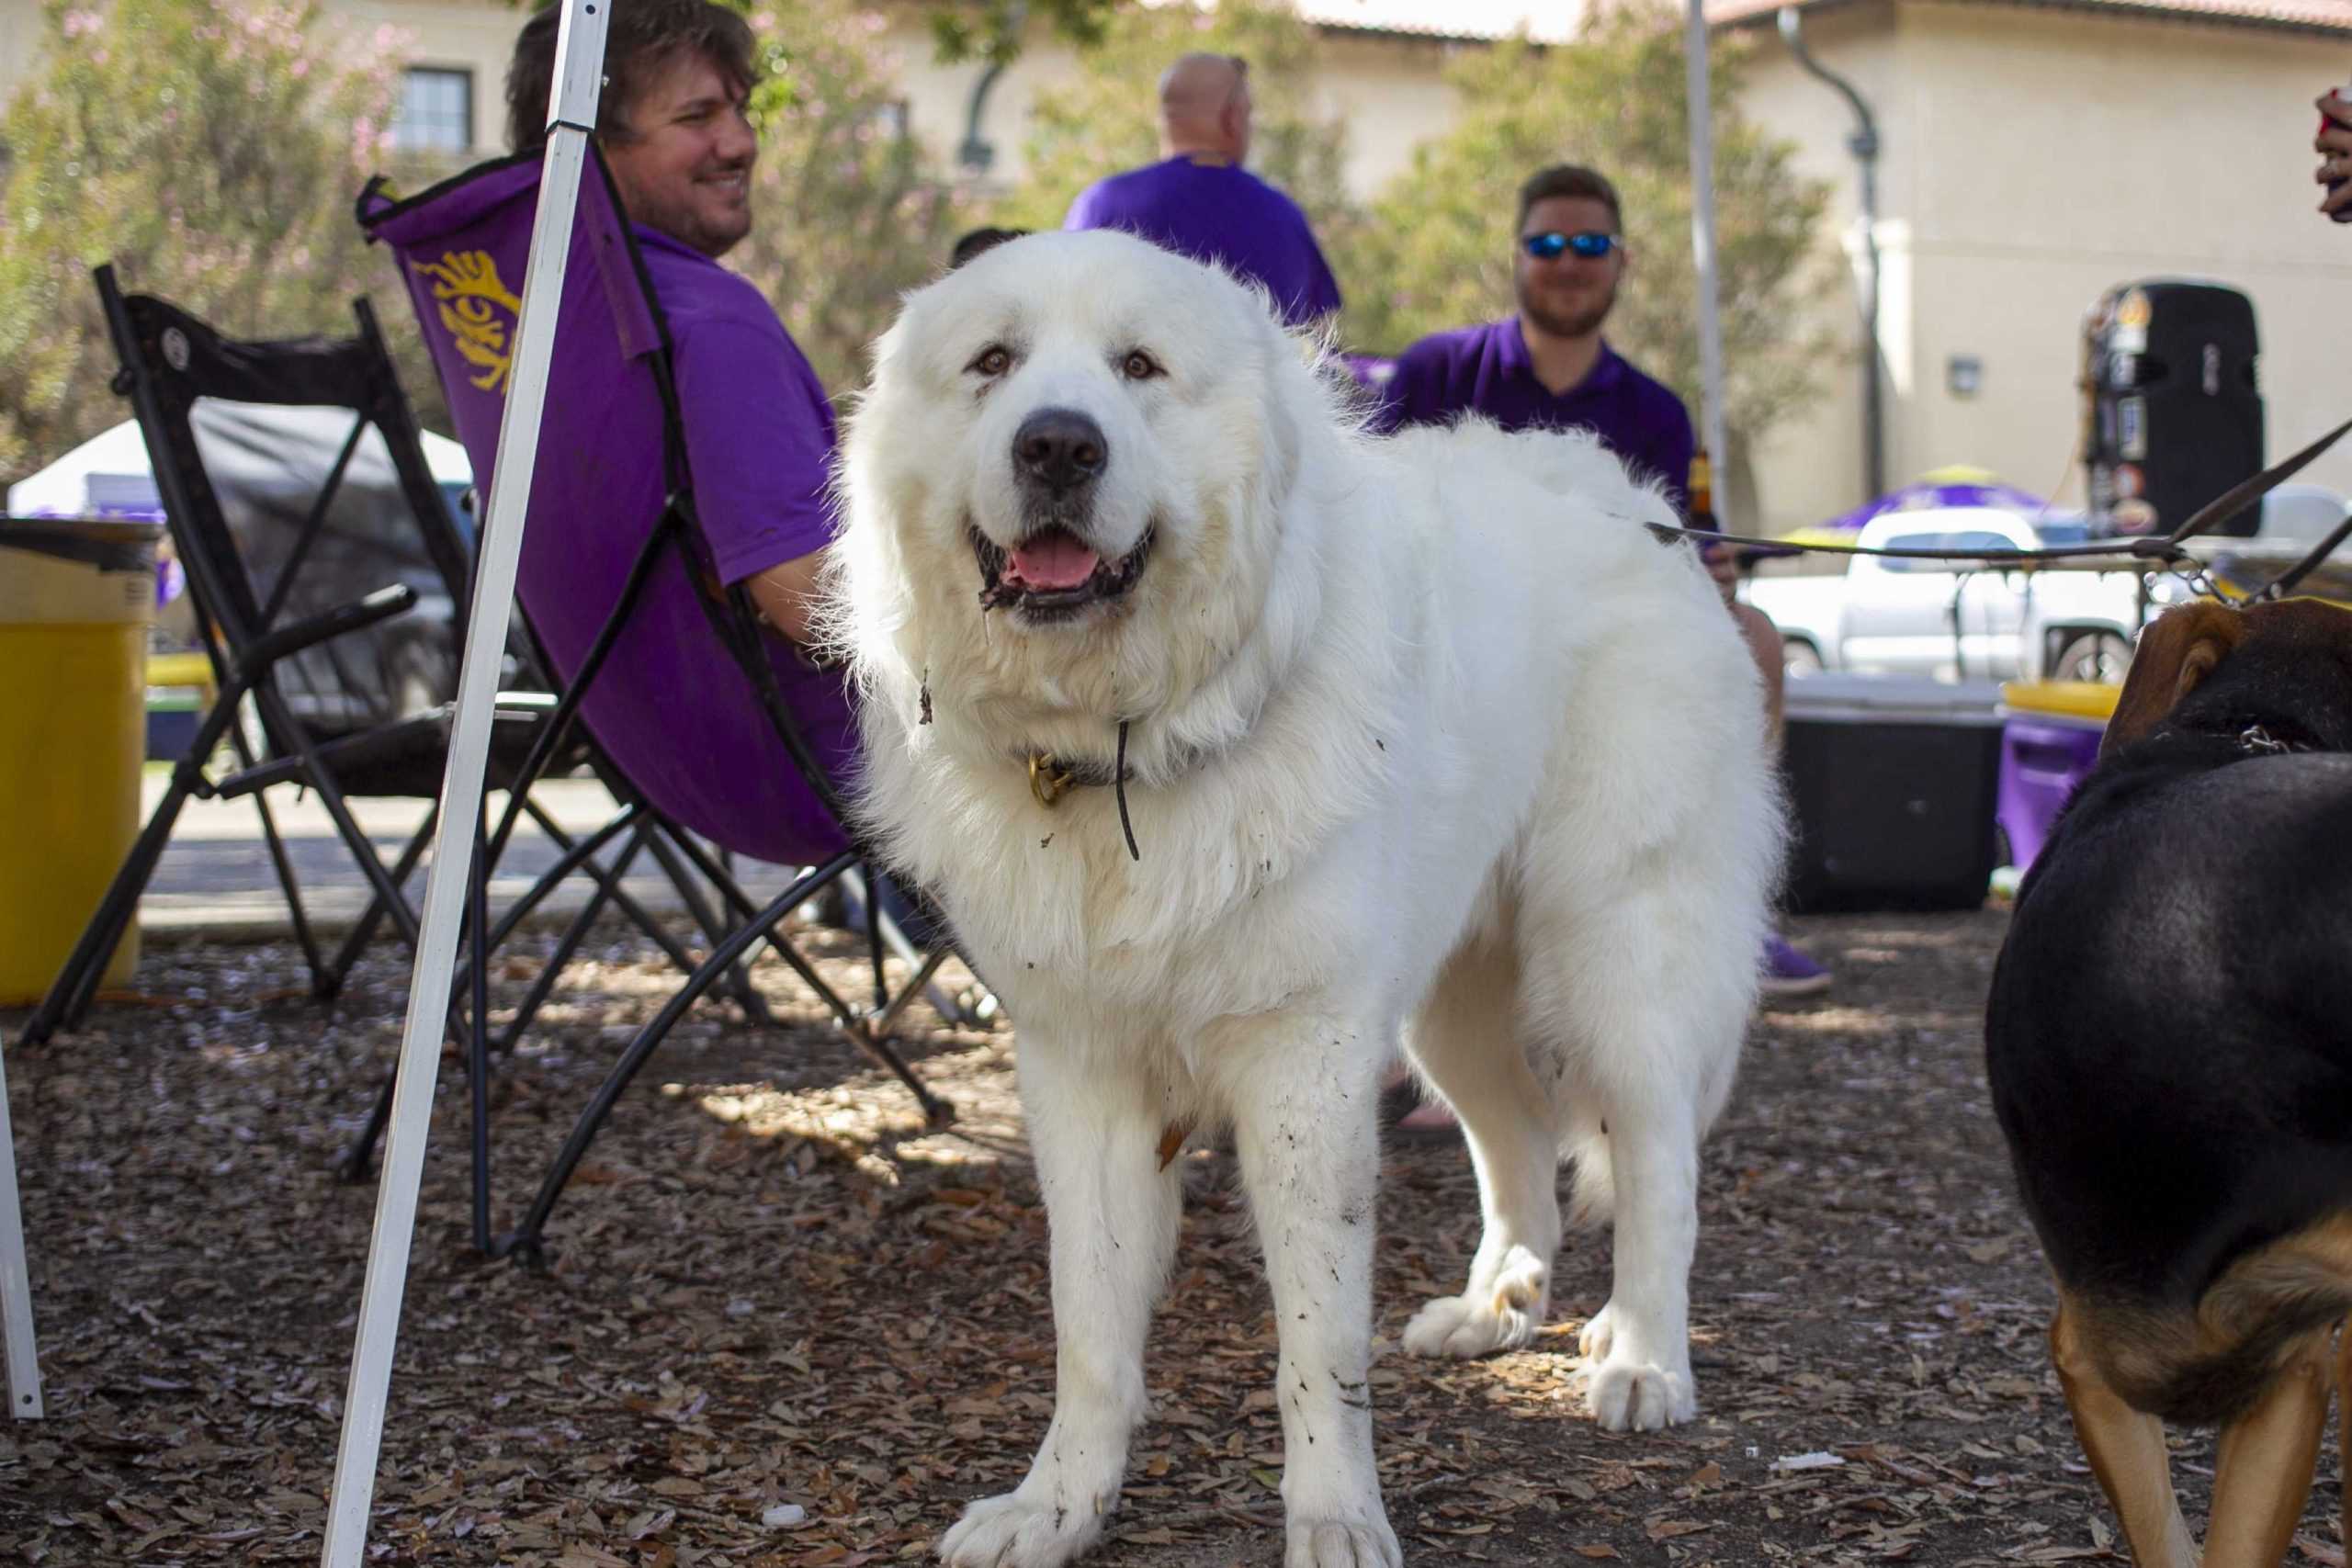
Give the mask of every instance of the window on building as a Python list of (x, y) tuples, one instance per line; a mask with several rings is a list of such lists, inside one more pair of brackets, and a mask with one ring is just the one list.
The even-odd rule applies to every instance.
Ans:
[(469, 69), (418, 66), (405, 70), (401, 103), (390, 130), (394, 145), (401, 149), (465, 152), (473, 148), (473, 73)]

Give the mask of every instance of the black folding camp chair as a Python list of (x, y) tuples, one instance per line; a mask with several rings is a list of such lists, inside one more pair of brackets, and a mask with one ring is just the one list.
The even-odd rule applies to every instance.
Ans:
[[(890, 1033), (909, 1000), (927, 989), (948, 947), (917, 952), (882, 914), (878, 883), (862, 877), (874, 993), (868, 1006), (842, 996), (780, 930), (790, 912), (831, 885), (858, 878), (865, 859), (841, 809), (837, 789), (781, 692), (769, 644), (741, 588), (718, 589), (698, 522), (667, 326), (601, 159), (591, 155), (575, 219), (517, 582), (518, 605), (546, 637), (558, 619), (579, 634), (548, 645), (563, 692), (552, 740), (577, 714), (624, 772), (638, 767), (630, 747), (691, 744), (688, 732), (753, 744), (761, 764), (684, 780), (646, 760), (639, 776), (660, 807), (718, 846), (775, 863), (773, 806), (782, 779), (796, 778), (825, 808), (827, 842), (791, 861), (810, 868), (764, 908), (754, 908), (707, 857), (695, 868), (722, 889), (735, 929), (625, 1050), (573, 1129), (522, 1222), (498, 1248), (527, 1260), (542, 1256), (546, 1220), (605, 1116), (680, 1016), (728, 966), (765, 943), (814, 991), (843, 1029), (908, 1087), (934, 1124), (953, 1116), (895, 1049)], [(534, 153), (487, 163), (403, 201), (373, 182), (358, 201), (361, 226), (393, 251), (443, 383), (458, 436), (494, 491), (497, 446), (538, 188), (539, 159)], [(630, 648), (690, 640), (711, 650), (707, 681), (695, 692), (638, 691)], [(892, 995), (883, 967), (886, 944), (912, 964), (914, 976)], [(655, 703), (676, 727), (674, 737), (641, 721)]]
[[(387, 921), (413, 946), (418, 924), (402, 889), (432, 838), (433, 813), (389, 865), (352, 816), (353, 797), (438, 799), (451, 715), (446, 700), (421, 704), (414, 688), (421, 671), (455, 671), (452, 630), (463, 625), (471, 573), (468, 548), (429, 467), (370, 306), (356, 301), (356, 336), (249, 342), (229, 339), (166, 300), (122, 292), (108, 266), (96, 279), (121, 366), (117, 387), (133, 400), (219, 694), (81, 939), (23, 1033), (32, 1043), (80, 1022), (189, 797), (252, 799), (318, 997), (332, 998), (375, 932)], [(567, 874), (587, 874), (595, 891), (562, 941), (572, 946), (608, 902), (654, 939), (685, 974), (695, 967), (688, 953), (620, 883), (638, 850), (650, 849), (709, 931), (718, 929), (688, 869), (623, 783), (616, 816), (576, 840), (523, 787), (548, 770), (597, 761), (582, 737), (560, 749), (533, 745), (552, 721), (555, 696), (536, 691), (501, 694), (490, 780), (558, 846), (561, 858), (491, 926), (479, 897), (488, 861), (476, 865), (478, 926), (491, 935), (469, 952), (492, 953)], [(198, 437), (199, 410), (217, 436), (222, 411), (300, 410), (345, 427), (339, 448), (320, 475), (288, 474), (265, 506), (244, 492), (233, 516), (209, 472), (220, 451)], [(324, 956), (265, 789), (289, 781), (314, 790), (373, 897), (334, 955)], [(344, 483), (356, 463), (388, 464), (403, 503), (386, 513), (352, 503)], [(402, 625), (423, 595), (437, 597), (443, 615), (424, 628)], [(770, 1016), (740, 972), (729, 984), (754, 1020)], [(534, 992), (504, 1037), (509, 1044), (545, 993)], [(236, 765), (216, 777), (210, 762), (225, 743)], [(365, 1172), (365, 1141), (345, 1162), (347, 1174)], [(346, 599), (355, 583), (404, 578)], [(487, 1032), (487, 1013), (477, 1007), (471, 1030)], [(618, 843), (609, 867), (595, 857)]]

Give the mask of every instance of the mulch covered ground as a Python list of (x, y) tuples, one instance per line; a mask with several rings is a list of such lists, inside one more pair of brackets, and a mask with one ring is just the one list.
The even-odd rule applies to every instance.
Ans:
[[(910, 1019), (922, 1071), (963, 1109), (954, 1132), (925, 1135), (907, 1093), (826, 1029), (786, 970), (767, 962), (758, 976), (796, 1030), (754, 1032), (715, 1005), (691, 1019), (624, 1102), (553, 1221), (549, 1273), (484, 1261), (469, 1247), (463, 1074), (444, 1070), (376, 1503), (375, 1561), (603, 1568), (918, 1562), (967, 1499), (1016, 1483), (1051, 1408), (1046, 1228), (1011, 1084), (1012, 1032), (946, 1031), (922, 1007)], [(2123, 1559), (2045, 1364), (2049, 1286), (2014, 1201), (1981, 1080), (1978, 1008), (2006, 916), (1971, 913), (1799, 921), (1795, 934), (1838, 970), (1834, 997), (1759, 1016), (1733, 1105), (1707, 1147), (1693, 1308), (1702, 1418), (1668, 1435), (1610, 1437), (1583, 1416), (1575, 1328), (1606, 1296), (1608, 1236), (1577, 1235), (1564, 1254), (1552, 1326), (1533, 1349), (1474, 1364), (1418, 1363), (1393, 1346), (1420, 1300), (1456, 1288), (1477, 1235), (1475, 1187), (1458, 1146), (1399, 1144), (1387, 1161), (1376, 1305), (1378, 1445), (1389, 1510), (1412, 1563), (2039, 1563)], [(86, 1031), (8, 1058), (50, 1419), (0, 1429), (0, 1562), (174, 1564), (317, 1562), (374, 1198), (332, 1170), (396, 1043), (408, 974), (389, 948), (334, 1008), (307, 1000), (286, 947), (153, 950), (137, 997), (100, 1010)], [(1195, 1153), (1180, 1269), (1150, 1353), (1157, 1417), (1137, 1439), (1119, 1528), (1093, 1562), (1159, 1568), (1280, 1562), (1272, 1315), (1227, 1159)], [(672, 977), (626, 947), (574, 975), (547, 1022), (496, 1080), (500, 1223), (511, 1217), (628, 1028), (669, 991)], [(2343, 1564), (2332, 1441), (2293, 1561)], [(2210, 1485), (2210, 1445), (2186, 1440), (2176, 1461), (2193, 1523)]]

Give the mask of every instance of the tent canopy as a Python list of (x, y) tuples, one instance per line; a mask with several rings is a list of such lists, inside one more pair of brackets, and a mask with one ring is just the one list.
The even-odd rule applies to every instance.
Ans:
[[(86, 441), (6, 491), (6, 513), (17, 517), (118, 517), (163, 521), (163, 511), (144, 442), (135, 420), (128, 420)], [(310, 408), (208, 401), (198, 406), (194, 416), (199, 437), (209, 447), (232, 439), (263, 461), (273, 449), (307, 455), (286, 465), (309, 475), (320, 470), (313, 455), (323, 442), (328, 461), (349, 434), (350, 415), (338, 412)], [(421, 436), (433, 477), (453, 499), (473, 481), (465, 449), (456, 441), (425, 431)], [(369, 475), (380, 475), (385, 489), (390, 489), (390, 463), (380, 435), (371, 429), (363, 440), (347, 483), (368, 488)]]

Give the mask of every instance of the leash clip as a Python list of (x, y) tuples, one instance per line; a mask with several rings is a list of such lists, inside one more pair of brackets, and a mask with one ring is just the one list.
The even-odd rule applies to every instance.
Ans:
[(2250, 753), (2260, 754), (2277, 754), (2289, 752), (2296, 749), (2289, 743), (2275, 738), (2262, 725), (2254, 725), (2245, 728), (2238, 738), (2241, 747)]
[(1070, 773), (1060, 769), (1049, 754), (1034, 751), (1028, 757), (1028, 773), (1033, 795), (1041, 806), (1050, 808), (1056, 806), (1060, 798), (1076, 782)]

